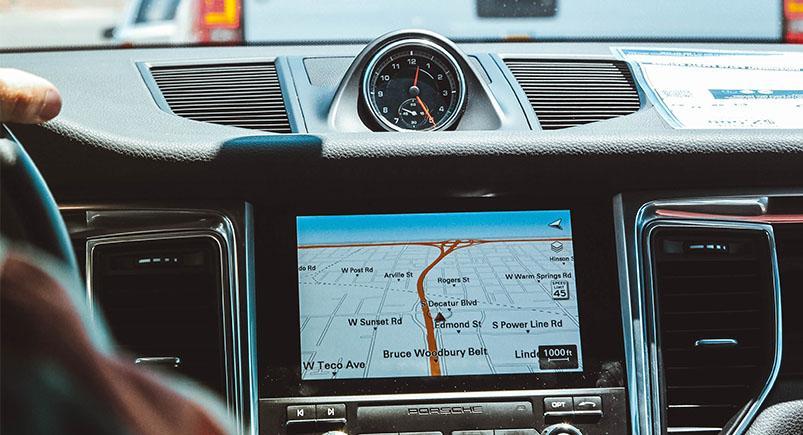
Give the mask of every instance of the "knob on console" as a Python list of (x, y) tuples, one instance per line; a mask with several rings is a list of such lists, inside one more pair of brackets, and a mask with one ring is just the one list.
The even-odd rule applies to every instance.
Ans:
[(582, 435), (582, 433), (579, 429), (569, 424), (561, 423), (549, 426), (543, 430), (541, 435)]

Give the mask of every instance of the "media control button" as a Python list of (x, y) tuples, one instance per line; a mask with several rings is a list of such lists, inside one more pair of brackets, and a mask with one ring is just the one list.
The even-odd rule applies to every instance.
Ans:
[(494, 435), (494, 431), (492, 430), (467, 430), (465, 431), (454, 431), (453, 430), (452, 435)]
[(296, 406), (287, 406), (287, 421), (302, 420), (315, 420), (316, 409), (315, 405), (300, 405)]
[(541, 435), (537, 430), (530, 428), (524, 428), (522, 429), (498, 429), (494, 431), (494, 435)]
[(572, 412), (574, 409), (573, 402), (571, 397), (548, 397), (544, 399), (544, 413), (565, 412)]
[(584, 396), (580, 397), (573, 397), (574, 411), (595, 411), (602, 412), (602, 400), (600, 396)]
[(421, 432), (402, 432), (398, 435), (443, 435), (443, 433), (439, 431), (425, 431)]
[(320, 404), (316, 406), (316, 418), (320, 420), (324, 419), (346, 419), (346, 404), (326, 404), (320, 405)]

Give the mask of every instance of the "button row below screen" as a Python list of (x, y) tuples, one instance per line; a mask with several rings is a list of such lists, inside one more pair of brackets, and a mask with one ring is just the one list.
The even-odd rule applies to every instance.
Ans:
[[(534, 429), (529, 428), (525, 429), (508, 429), (486, 430), (477, 430), (455, 431), (451, 432), (451, 435), (539, 435), (540, 433)], [(380, 433), (362, 434), (365, 435), (449, 435), (439, 431), (430, 431), (426, 432), (412, 432), (390, 433)]]

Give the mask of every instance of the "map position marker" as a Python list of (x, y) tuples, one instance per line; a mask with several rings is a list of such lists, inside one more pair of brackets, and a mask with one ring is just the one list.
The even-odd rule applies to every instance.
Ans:
[(437, 323), (445, 323), (446, 321), (446, 317), (440, 312), (439, 311), (434, 320)]

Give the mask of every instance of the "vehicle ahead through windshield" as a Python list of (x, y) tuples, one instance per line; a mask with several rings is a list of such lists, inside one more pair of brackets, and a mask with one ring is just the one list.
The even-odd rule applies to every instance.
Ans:
[(102, 44), (129, 45), (167, 44), (314, 42), (366, 42), (382, 34), (401, 28), (421, 28), (435, 31), (457, 41), (552, 40), (686, 41), (803, 42), (803, 0), (684, 0), (651, 2), (578, 0), (414, 0), (402, 2), (383, 2), (359, 0), (318, 1), (310, 0), (93, 0), (55, 0), (44, 5), (29, 1), (0, 3), (0, 27), (10, 31), (0, 33), (0, 48), (43, 46), (85, 46)]

